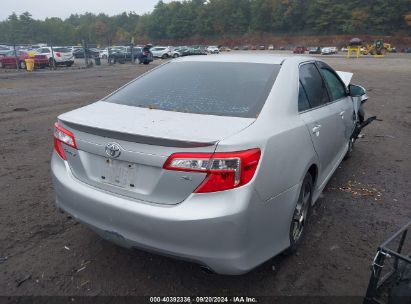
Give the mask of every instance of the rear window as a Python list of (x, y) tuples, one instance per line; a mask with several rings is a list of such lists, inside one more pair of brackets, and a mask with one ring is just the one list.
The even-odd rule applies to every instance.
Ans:
[(71, 52), (71, 50), (67, 48), (61, 48), (57, 47), (52, 49), (54, 50), (52, 51), (66, 53)]
[(250, 63), (193, 62), (171, 62), (144, 75), (108, 97), (104, 100), (109, 102), (131, 106), (171, 111), (211, 115), (254, 118), (258, 116), (266, 100), (280, 69), (280, 65)]

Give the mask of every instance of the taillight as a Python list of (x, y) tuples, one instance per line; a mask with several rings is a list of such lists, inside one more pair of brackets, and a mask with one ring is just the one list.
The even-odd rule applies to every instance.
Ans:
[(61, 53), (57, 52), (58, 53), (55, 53), (57, 57), (61, 57)]
[(222, 191), (237, 188), (246, 184), (251, 181), (256, 171), (261, 154), (260, 149), (255, 149), (236, 152), (202, 153), (176, 153), (171, 155), (164, 164), (163, 168), (167, 170), (207, 173), (207, 176), (194, 192), (197, 193), (206, 193)]
[(77, 149), (77, 148), (74, 136), (71, 132), (67, 130), (62, 127), (56, 122), (54, 126), (54, 148), (57, 153), (63, 160), (67, 159), (63, 148), (63, 144), (67, 145), (75, 149)]

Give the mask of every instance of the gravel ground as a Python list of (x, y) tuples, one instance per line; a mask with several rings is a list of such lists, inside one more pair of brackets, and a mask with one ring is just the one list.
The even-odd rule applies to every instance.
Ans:
[(370, 265), (377, 246), (411, 217), (411, 205), (409, 199), (411, 192), (411, 131), (411, 55), (392, 54), (384, 59), (371, 58), (347, 59), (342, 56), (322, 57), (336, 69), (355, 72), (354, 81), (367, 87), (370, 98), (365, 107), (368, 115), (376, 115), (384, 121), (374, 123), (365, 130), (365, 137), (357, 142), (353, 157), (341, 164), (314, 208), (307, 236), (297, 254), (289, 257), (277, 256), (244, 276), (221, 276), (204, 273), (197, 265), (136, 250), (130, 251), (116, 246), (101, 239), (89, 229), (57, 211), (54, 205), (54, 195), (50, 177), (50, 158), (52, 151), (52, 128), (58, 114), (92, 103), (145, 71), (159, 65), (159, 60), (148, 66), (127, 64), (109, 66), (105, 64), (90, 69), (60, 68), (56, 71), (45, 70), (31, 73), (10, 71), (0, 73), (0, 137), (1, 141), (0, 192), (0, 295), (188, 295), (192, 294), (211, 295), (322, 295), (345, 295), (364, 296), (370, 274)]

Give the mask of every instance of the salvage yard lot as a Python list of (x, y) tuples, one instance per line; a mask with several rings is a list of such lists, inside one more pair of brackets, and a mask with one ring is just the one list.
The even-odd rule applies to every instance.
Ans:
[[(197, 265), (136, 250), (132, 251), (117, 247), (101, 239), (85, 226), (78, 224), (66, 215), (58, 213), (54, 205), (54, 195), (50, 177), (50, 158), (52, 151), (52, 131), (57, 115), (97, 100), (144, 72), (162, 63), (158, 60), (149, 66), (125, 64), (109, 66), (105, 64), (89, 69), (60, 69), (56, 71), (22, 72), (0, 72), (0, 137), (1, 141), (0, 196), (0, 295), (189, 295), (193, 294), (210, 295), (364, 295), (370, 273), (369, 267), (378, 245), (407, 221), (411, 216), (411, 55), (391, 54), (383, 59), (364, 57), (358, 60), (339, 56), (321, 57), (337, 70), (354, 72), (354, 82), (368, 88), (369, 101), (365, 105), (367, 116), (376, 115), (384, 121), (376, 122), (365, 129), (365, 137), (358, 141), (352, 158), (342, 163), (313, 209), (309, 231), (298, 253), (291, 257), (278, 256), (245, 275), (236, 277), (212, 275), (201, 271)], [(282, 178), (273, 172), (273, 178)]]

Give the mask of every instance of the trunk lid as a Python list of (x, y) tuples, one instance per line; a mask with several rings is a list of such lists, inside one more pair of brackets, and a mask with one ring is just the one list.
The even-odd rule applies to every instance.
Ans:
[(193, 114), (155, 110), (104, 102), (98, 102), (88, 106), (63, 114), (59, 116), (59, 123), (74, 134), (78, 150), (65, 146), (67, 161), (75, 178), (92, 186), (114, 193), (150, 203), (169, 204), (178, 204), (187, 198), (201, 184), (206, 174), (163, 170), (163, 165), (171, 154), (179, 152), (214, 152), (217, 142), (239, 132), (253, 123), (256, 119)]

